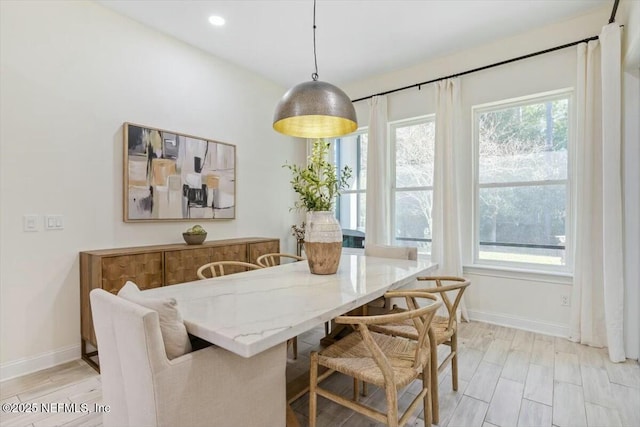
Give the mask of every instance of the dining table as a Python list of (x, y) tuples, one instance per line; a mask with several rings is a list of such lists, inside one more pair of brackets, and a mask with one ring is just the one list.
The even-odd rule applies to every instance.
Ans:
[(408, 260), (367, 256), (362, 254), (342, 253), (337, 274), (321, 275), (311, 274), (307, 262), (303, 261), (152, 289), (142, 291), (146, 296), (159, 298), (174, 297), (187, 330), (191, 334), (243, 357), (248, 358), (290, 339), (382, 296), (389, 290), (410, 286), (417, 277), (427, 275), (438, 267), (428, 260)]

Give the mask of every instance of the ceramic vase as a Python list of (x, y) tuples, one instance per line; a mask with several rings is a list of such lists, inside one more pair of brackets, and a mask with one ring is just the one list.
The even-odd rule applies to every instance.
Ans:
[(308, 261), (309, 266), (311, 273), (320, 275), (335, 274), (338, 268), (342, 249), (342, 231), (339, 223), (331, 211), (311, 211), (307, 213), (304, 246)]

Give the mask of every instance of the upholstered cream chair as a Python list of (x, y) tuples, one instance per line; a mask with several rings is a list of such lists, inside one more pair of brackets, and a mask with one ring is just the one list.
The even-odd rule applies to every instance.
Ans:
[[(451, 363), (452, 388), (456, 392), (458, 388), (457, 339), (457, 309), (465, 290), (470, 284), (470, 280), (460, 277), (438, 276), (440, 277), (418, 277), (419, 282), (434, 282), (436, 287), (421, 288), (420, 291), (440, 296), (446, 308), (446, 316), (436, 315), (432, 323), (430, 332), (431, 356), (431, 372), (433, 408), (433, 423), (437, 424), (439, 420), (438, 399), (438, 374), (446, 368), (447, 364)], [(381, 325), (374, 325), (370, 328), (376, 332), (418, 340), (420, 335), (411, 322), (406, 321)], [(450, 353), (438, 364), (437, 346), (441, 344), (450, 346)], [(390, 313), (404, 312), (403, 308), (394, 307)]]
[[(246, 269), (259, 269), (263, 267), (250, 263), (238, 261), (218, 261), (205, 264), (198, 268), (197, 275), (199, 279), (204, 279), (221, 276), (240, 271), (246, 271)], [(212, 277), (207, 277), (206, 272), (210, 273)], [(225, 268), (229, 268), (226, 271)]]
[(169, 360), (166, 355), (157, 312), (100, 289), (94, 289), (90, 295), (94, 324), (98, 343), (102, 386), (104, 404), (109, 405), (111, 411), (102, 415), (104, 427), (143, 426), (218, 426), (222, 427), (285, 426), (286, 402), (285, 376), (286, 360), (284, 343), (250, 358), (243, 358), (216, 346), (212, 346)]
[[(350, 325), (356, 328), (356, 331), (319, 352), (311, 352), (309, 408), (309, 427), (316, 427), (317, 395), (318, 395), (393, 427), (403, 426), (421, 402), (423, 403), (425, 425), (431, 425), (431, 353), (428, 331), (435, 312), (441, 304), (432, 294), (418, 291), (392, 291), (386, 293), (385, 297), (405, 297), (409, 309), (399, 313), (370, 316), (341, 316), (334, 319), (337, 323)], [(376, 409), (358, 402), (358, 381), (374, 384), (385, 390), (386, 402), (386, 411), (382, 412)], [(320, 387), (318, 382), (333, 372), (339, 372), (354, 378), (353, 400)], [(406, 321), (412, 323), (420, 338), (415, 340), (373, 332), (371, 327)], [(422, 378), (422, 389), (409, 405), (404, 414), (399, 419), (398, 402), (398, 392), (418, 378)], [(429, 305), (422, 307), (417, 306), (416, 298), (431, 300)], [(318, 370), (320, 366), (327, 368), (326, 372), (318, 377)]]
[(417, 247), (410, 247), (386, 245), (365, 245), (365, 255), (370, 256), (384, 258), (389, 258), (413, 260), (417, 260)]
[(291, 259), (295, 262), (304, 260), (305, 258), (293, 254), (281, 253), (269, 253), (260, 256), (257, 258), (256, 263), (263, 268), (268, 267), (279, 265), (281, 259)]

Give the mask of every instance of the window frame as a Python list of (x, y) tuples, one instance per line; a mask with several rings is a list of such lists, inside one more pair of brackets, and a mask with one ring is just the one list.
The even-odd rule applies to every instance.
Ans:
[[(340, 160), (338, 141), (344, 138), (358, 137), (368, 134), (368, 127), (362, 127), (351, 133), (343, 136), (330, 138), (331, 148), (336, 154), (332, 156), (331, 161), (336, 167), (336, 172), (340, 174), (341, 165)], [(359, 194), (364, 194), (366, 197), (366, 188), (362, 189), (353, 190), (351, 184), (348, 189), (341, 191), (341, 195), (356, 194), (356, 218), (359, 218), (361, 206)], [(360, 146), (358, 145), (356, 159), (357, 165), (356, 169), (352, 171), (352, 177), (359, 177), (361, 162), (361, 153)], [(336, 218), (341, 225), (340, 208), (341, 204), (340, 200), (340, 196), (337, 196), (335, 204), (335, 214)], [(365, 218), (365, 225), (366, 223), (366, 216)]]
[[(426, 239), (412, 239), (406, 238), (398, 239), (396, 235), (396, 196), (398, 192), (413, 191), (431, 191), (433, 202), (433, 176), (431, 186), (418, 186), (397, 188), (396, 183), (396, 168), (397, 164), (396, 160), (396, 134), (395, 129), (405, 127), (433, 122), (435, 129), (436, 121), (436, 116), (434, 112), (430, 114), (388, 122), (387, 128), (389, 145), (390, 203), (390, 215), (389, 222), (391, 243), (396, 243), (397, 241), (424, 242), (432, 243), (432, 238)], [(431, 253), (431, 245), (429, 245), (429, 252), (420, 252), (420, 256), (430, 259)], [(435, 167), (435, 139), (434, 141), (434, 169)]]
[[(473, 190), (472, 213), (473, 217), (472, 226), (473, 243), (472, 256), (472, 266), (518, 269), (530, 271), (565, 273), (573, 274), (573, 228), (575, 219), (574, 212), (574, 189), (575, 177), (574, 173), (575, 121), (575, 93), (573, 88), (565, 88), (557, 90), (550, 91), (471, 106), (471, 120), (473, 155), (472, 162), (472, 186)], [(559, 100), (568, 99), (567, 116), (567, 178), (560, 180), (551, 180), (519, 182), (508, 182), (481, 184), (479, 180), (479, 114), (521, 106)], [(545, 185), (556, 185), (564, 184), (566, 188), (565, 207), (566, 205), (564, 256), (565, 264), (561, 265), (480, 259), (480, 213), (479, 194), (481, 188), (530, 187)]]

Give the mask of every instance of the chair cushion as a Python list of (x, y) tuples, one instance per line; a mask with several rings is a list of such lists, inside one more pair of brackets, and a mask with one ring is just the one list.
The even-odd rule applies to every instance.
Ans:
[(164, 343), (166, 353), (169, 360), (183, 355), (192, 351), (192, 348), (187, 331), (180, 313), (177, 307), (177, 303), (174, 298), (160, 299), (146, 297), (140, 290), (135, 283), (128, 281), (118, 293), (119, 296), (129, 301), (155, 311), (158, 313), (161, 332)]

